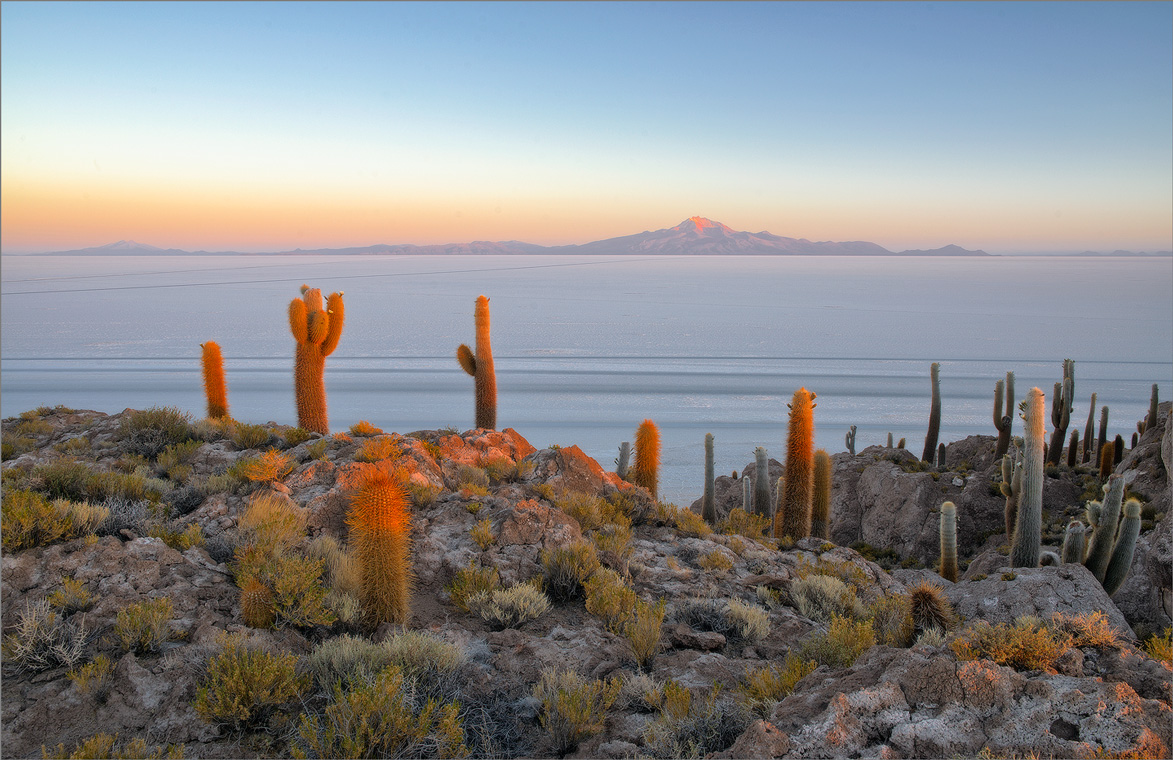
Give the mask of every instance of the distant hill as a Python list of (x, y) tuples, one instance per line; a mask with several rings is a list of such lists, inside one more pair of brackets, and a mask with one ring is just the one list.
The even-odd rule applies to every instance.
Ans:
[[(544, 246), (518, 241), (456, 243), (435, 245), (383, 244), (360, 247), (286, 250), (267, 252), (271, 254), (336, 255), (394, 255), (587, 254), (624, 255), (835, 255), (870, 256), (988, 256), (987, 252), (969, 250), (953, 245), (931, 250), (890, 251), (874, 243), (863, 241), (836, 242), (789, 238), (763, 231), (756, 233), (734, 230), (723, 224), (695, 215), (670, 228), (601, 240), (578, 245)], [(159, 248), (126, 240), (102, 246), (54, 252), (49, 255), (245, 255), (234, 251), (209, 252)]]

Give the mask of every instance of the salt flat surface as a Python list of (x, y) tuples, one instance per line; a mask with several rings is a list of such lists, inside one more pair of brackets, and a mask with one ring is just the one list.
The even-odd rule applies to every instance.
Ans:
[(816, 445), (836, 452), (849, 425), (858, 425), (857, 449), (884, 440), (889, 430), (919, 455), (928, 423), (930, 362), (940, 361), (943, 404), (941, 441), (991, 433), (994, 381), (1014, 370), (1019, 400), (1033, 384), (1050, 394), (1064, 358), (1076, 359), (1076, 403), (1072, 421), (1082, 429), (1092, 391), (1110, 408), (1110, 430), (1128, 438), (1147, 409), (1150, 386), (1159, 383), (1163, 400), (1173, 395), (1173, 259), (1053, 258), (459, 256), (3, 257), (0, 327), (0, 415), (9, 416), (46, 403), (106, 411), (170, 404), (202, 416), (204, 406), (198, 344), (215, 339), (224, 351), (232, 416), (249, 422), (295, 423), (287, 307), (301, 283), (346, 293), (346, 326), (337, 352), (326, 361), (331, 425), (341, 431), (362, 418), (393, 432), (473, 425), (472, 381), (453, 359), (458, 343), (473, 343), (472, 304), (479, 293), (490, 295), (501, 427), (514, 427), (537, 446), (577, 444), (607, 467), (644, 417), (655, 420), (663, 432), (663, 496), (686, 505), (701, 493), (704, 433), (714, 432), (718, 473), (744, 467), (758, 444), (782, 460), (788, 399), (800, 385), (817, 392)]

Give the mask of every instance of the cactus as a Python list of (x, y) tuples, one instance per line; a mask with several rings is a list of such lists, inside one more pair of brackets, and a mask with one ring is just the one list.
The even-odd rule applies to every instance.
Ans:
[(813, 414), (815, 394), (803, 388), (795, 392), (789, 405), (790, 415), (783, 488), (778, 495), (778, 506), (774, 518), (774, 537), (789, 536), (795, 540), (810, 536), (813, 489), (813, 455), (814, 429)]
[(810, 536), (830, 540), (830, 517), (832, 474), (830, 456), (826, 450), (818, 449), (814, 454), (813, 488)]
[(753, 505), (753, 513), (768, 518), (772, 517), (773, 513), (771, 505), (771, 490), (769, 478), (767, 450), (763, 447), (756, 447), (754, 452), (755, 456), (754, 490)]
[(743, 502), (742, 509), (748, 514), (753, 514), (753, 496), (751, 479), (746, 477), (741, 478), (743, 494)]
[(898, 442), (896, 448), (902, 449), (906, 449), (906, 438), (901, 437)]
[(411, 537), (411, 519), (402, 473), (391, 474), (375, 465), (366, 465), (361, 472), (357, 488), (351, 497), (347, 523), (361, 577), (360, 594), (365, 623), (372, 629), (384, 621), (404, 625), (410, 620), (410, 598), (412, 582)]
[(653, 499), (657, 499), (658, 491), (658, 473), (660, 454), (660, 438), (658, 429), (652, 420), (646, 418), (637, 429), (635, 437), (635, 463), (631, 470), (632, 482), (647, 489), (650, 493)]
[(941, 410), (940, 385), (939, 371), (940, 367), (939, 363), (933, 362), (930, 367), (931, 385), (931, 403), (929, 423), (922, 455), (922, 461), (933, 463), (936, 452), (940, 428)]
[(1051, 419), (1054, 427), (1048, 451), (1048, 464), (1058, 466), (1062, 457), (1062, 450), (1070, 420), (1074, 393), (1074, 360), (1065, 359), (1063, 365), (1063, 383), (1056, 383), (1052, 404)]
[(857, 429), (856, 425), (851, 425), (849, 430), (845, 436), (845, 441), (846, 447), (849, 453), (854, 456), (855, 454), (855, 447), (856, 433)]
[(1124, 516), (1120, 524), (1115, 545), (1107, 566), (1102, 584), (1106, 593), (1111, 597), (1119, 590), (1127, 576), (1130, 569), (1137, 539), (1139, 535), (1141, 524), (1140, 514), (1141, 510), (1141, 502), (1130, 498), (1124, 505), (1123, 510)]
[[(996, 382), (995, 391), (995, 398), (993, 414), (995, 427), (998, 432), (994, 458), (999, 459), (1006, 454), (1011, 439), (1014, 401), (1014, 372), (1008, 372), (1005, 381), (1000, 380)], [(1005, 390), (1005, 407), (1003, 407), (1003, 394)]]
[(1002, 481), (1000, 488), (1002, 495), (1006, 497), (1005, 512), (1005, 527), (1008, 540), (1013, 538), (1018, 505), (1022, 489), (1023, 465), (1021, 460), (1016, 461), (1008, 454), (1003, 457), (1001, 465)]
[[(1088, 523), (1088, 529), (1092, 530), (1098, 527), (1100, 516), (1102, 512), (1102, 501), (1088, 501), (1085, 508), (1085, 513)], [(1086, 558), (1086, 550), (1085, 555)]]
[(1116, 465), (1120, 464), (1122, 460), (1125, 447), (1123, 437), (1119, 434), (1115, 436), (1113, 444), (1113, 464)]
[(1165, 427), (1160, 446), (1161, 458), (1164, 464), (1166, 470), (1167, 478), (1173, 478), (1173, 409), (1166, 416), (1165, 423)]
[(622, 479), (627, 479), (630, 458), (631, 446), (630, 442), (621, 442), (619, 450), (619, 456), (615, 459), (616, 469), (616, 474)]
[(1138, 445), (1139, 439), (1138, 433), (1134, 432), (1131, 439), (1131, 449), (1135, 449)]
[(1079, 433), (1078, 428), (1072, 431), (1068, 448), (1067, 462), (1068, 468), (1073, 468), (1077, 465), (1078, 455)]
[(324, 377), (324, 360), (336, 349), (343, 328), (344, 314), (342, 292), (331, 293), (323, 310), (321, 290), (303, 285), (301, 289), (303, 297), (292, 301), (289, 308), (290, 329), (296, 342), (295, 363), (295, 389), (299, 428), (325, 435), (329, 433)]
[(1109, 412), (1109, 406), (1102, 406), (1097, 439), (1097, 446), (1096, 451), (1101, 452), (1107, 442), (1107, 428)]
[(945, 444), (942, 443), (938, 445), (936, 464), (937, 469), (945, 469), (946, 465), (946, 449)]
[(1081, 463), (1089, 463), (1092, 451), (1093, 436), (1095, 431), (1094, 422), (1094, 414), (1096, 406), (1096, 394), (1092, 392), (1089, 413), (1084, 432), (1084, 446)]
[(276, 611), (272, 592), (267, 585), (254, 576), (250, 576), (246, 579), (241, 587), (240, 600), (243, 623), (248, 626), (255, 628), (270, 628), (274, 624)]
[(1010, 559), (1011, 567), (1037, 567), (1041, 548), (1042, 495), (1044, 471), (1043, 451), (1045, 430), (1044, 419), (1045, 396), (1039, 388), (1032, 388), (1027, 395), (1026, 411), (1024, 421), (1024, 457), (1021, 494), (1019, 499)]
[(939, 522), (940, 556), (940, 564), (939, 573), (942, 578), (955, 583), (958, 577), (956, 508), (954, 502), (947, 501), (942, 504)]
[(1124, 488), (1124, 479), (1119, 475), (1112, 474), (1105, 486), (1105, 494), (1084, 565), (1102, 584), (1113, 548), (1117, 524), (1120, 513)]
[(1080, 520), (1071, 520), (1066, 529), (1062, 549), (1062, 563), (1083, 563), (1086, 550), (1086, 528)]
[(1054, 566), (1061, 564), (1061, 558), (1057, 553), (1047, 550), (1049, 551), (1041, 551), (1040, 555), (1039, 566), (1041, 567)]
[(1111, 443), (1105, 443), (1100, 450), (1099, 476), (1102, 480), (1107, 479), (1112, 472), (1114, 463), (1115, 453), (1115, 441)]
[(459, 346), (456, 353), (458, 361), (463, 369), (474, 378), (475, 398), (475, 423), (477, 428), (496, 429), (497, 405), (497, 396), (495, 372), (490, 339), (490, 325), (489, 298), (481, 294), (476, 300), (474, 311), (476, 354), (464, 343)]
[(949, 600), (942, 588), (934, 583), (923, 580), (909, 590), (909, 606), (915, 630), (921, 632), (934, 628), (938, 628), (942, 634), (956, 626), (957, 617)]
[(890, 432), (888, 432), (887, 437), (887, 441), (886, 448), (893, 448), (893, 434)]
[(1152, 384), (1149, 409), (1145, 419), (1144, 431), (1156, 426), (1158, 418), (1158, 408), (1159, 404), (1158, 391), (1158, 384)]
[(214, 340), (202, 344), (202, 365), (204, 384), (207, 402), (207, 417), (212, 418), (224, 418), (228, 416), (228, 407), (226, 385), (222, 358), (220, 346)]
[(704, 468), (705, 478), (701, 512), (705, 522), (711, 525), (716, 525), (717, 519), (715, 500), (714, 438), (710, 432), (705, 435), (705, 463)]

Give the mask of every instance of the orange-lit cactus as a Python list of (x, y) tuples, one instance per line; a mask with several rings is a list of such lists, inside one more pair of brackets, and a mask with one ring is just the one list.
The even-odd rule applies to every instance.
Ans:
[(810, 536), (812, 522), (814, 429), (813, 416), (815, 394), (801, 388), (795, 392), (789, 405), (790, 416), (783, 489), (778, 493), (778, 507), (775, 514), (774, 531), (775, 537), (790, 536), (793, 540)]
[(329, 431), (324, 382), (324, 361), (336, 348), (343, 328), (344, 310), (341, 292), (331, 293), (323, 310), (321, 290), (302, 285), (303, 298), (291, 301), (289, 309), (290, 328), (297, 344), (295, 356), (295, 389), (299, 427), (326, 435)]
[(659, 461), (660, 457), (660, 438), (658, 429), (653, 421), (646, 418), (637, 429), (635, 439), (635, 463), (631, 471), (632, 482), (647, 489), (651, 494), (653, 499), (657, 499)]
[(214, 340), (201, 344), (203, 377), (207, 401), (207, 417), (212, 418), (223, 418), (228, 416), (228, 407), (226, 385), (220, 346)]
[(457, 358), (461, 366), (475, 380), (475, 423), (477, 428), (496, 429), (497, 403), (496, 383), (490, 336), (490, 325), (489, 298), (481, 294), (476, 300), (474, 315), (476, 335), (476, 354), (464, 343), (457, 348)]
[(365, 621), (372, 629), (383, 621), (406, 625), (410, 618), (410, 597), (412, 582), (411, 559), (411, 517), (402, 474), (398, 472), (390, 474), (383, 468), (368, 464), (363, 472), (357, 489), (352, 496), (347, 521), (356, 560), (360, 569), (361, 579), (360, 595)]

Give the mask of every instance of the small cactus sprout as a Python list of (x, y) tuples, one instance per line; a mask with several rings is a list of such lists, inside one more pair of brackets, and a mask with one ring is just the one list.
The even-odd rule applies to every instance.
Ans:
[(496, 429), (497, 405), (497, 396), (495, 372), (491, 346), (489, 298), (481, 294), (475, 301), (474, 313), (476, 354), (464, 343), (457, 348), (457, 359), (463, 369), (474, 378), (475, 400), (475, 422), (477, 428)]
[(1056, 383), (1052, 404), (1051, 418), (1054, 428), (1049, 447), (1048, 464), (1058, 466), (1061, 460), (1063, 444), (1066, 437), (1066, 432), (1069, 425), (1074, 393), (1074, 361), (1070, 359), (1065, 359), (1063, 365), (1063, 383)]
[(632, 482), (647, 489), (650, 493), (653, 499), (657, 499), (658, 489), (658, 472), (660, 456), (660, 437), (658, 429), (653, 421), (646, 418), (638, 427), (635, 437), (635, 464), (631, 471)]
[(1103, 582), (1112, 551), (1123, 498), (1124, 480), (1120, 475), (1113, 474), (1108, 479), (1105, 489), (1105, 494), (1084, 565), (1099, 581)]
[(375, 465), (366, 465), (357, 489), (351, 497), (347, 522), (361, 576), (360, 596), (365, 621), (372, 630), (384, 621), (404, 625), (410, 620), (410, 598), (412, 582), (411, 537), (411, 515), (402, 472), (390, 474)]
[(743, 494), (743, 502), (742, 509), (748, 514), (753, 514), (753, 502), (752, 479), (747, 477), (742, 477), (741, 479)]
[(775, 537), (789, 536), (795, 540), (811, 536), (811, 513), (814, 481), (813, 477), (814, 433), (813, 410), (817, 405), (813, 402), (817, 395), (802, 387), (795, 392), (789, 405), (790, 413), (786, 460), (782, 490), (778, 496), (778, 509), (775, 514), (774, 531)]
[(326, 435), (329, 431), (324, 380), (324, 360), (336, 349), (343, 328), (344, 316), (342, 292), (331, 293), (323, 309), (321, 290), (302, 285), (302, 299), (292, 299), (289, 308), (290, 329), (296, 343), (295, 360), (295, 390), (299, 427)]
[(1037, 567), (1041, 548), (1042, 498), (1044, 471), (1043, 453), (1045, 428), (1044, 423), (1044, 412), (1045, 396), (1039, 388), (1033, 388), (1027, 395), (1026, 411), (1024, 421), (1024, 454), (1022, 492), (1019, 501), (1010, 558), (1011, 567)]
[(937, 469), (945, 469), (946, 465), (946, 447), (944, 443), (938, 445), (936, 464)]
[[(995, 391), (995, 398), (993, 414), (995, 427), (998, 432), (998, 436), (995, 451), (995, 459), (1000, 459), (1008, 450), (1011, 438), (1014, 402), (1014, 372), (1008, 372), (1005, 381), (1000, 380), (996, 382)], [(1005, 391), (1005, 406), (1003, 406), (1003, 395)]]
[[(1090, 501), (1086, 503), (1085, 513), (1088, 523), (1088, 531), (1097, 528), (1102, 510), (1102, 501)], [(1085, 560), (1086, 558), (1086, 549), (1085, 551)]]
[(267, 585), (254, 576), (248, 576), (241, 587), (240, 600), (243, 622), (250, 627), (263, 629), (272, 627), (275, 620), (275, 606), (273, 594)]
[(1059, 555), (1052, 551), (1042, 551), (1040, 554), (1039, 566), (1041, 567), (1056, 566), (1062, 563)]
[(209, 341), (201, 345), (202, 351), (202, 366), (204, 383), (207, 402), (207, 417), (212, 418), (223, 418), (228, 416), (228, 407), (226, 386), (223, 362), (220, 346), (215, 341)]
[(1002, 458), (1001, 469), (1003, 480), (1000, 486), (1001, 493), (1006, 497), (1005, 512), (1005, 526), (1008, 539), (1013, 538), (1015, 522), (1017, 517), (1018, 504), (1022, 489), (1023, 465), (1021, 460), (1016, 461), (1008, 454)]
[(1149, 409), (1145, 419), (1144, 428), (1145, 431), (1156, 426), (1158, 418), (1158, 408), (1159, 404), (1158, 391), (1158, 384), (1152, 384)]
[(831, 499), (832, 472), (830, 455), (824, 449), (817, 449), (814, 455), (814, 486), (812, 500), (811, 537), (830, 540), (831, 521), (830, 517)]
[(1086, 549), (1086, 530), (1084, 524), (1078, 520), (1071, 520), (1066, 529), (1062, 549), (1062, 563), (1083, 563)]
[(754, 493), (753, 502), (753, 513), (767, 518), (772, 517), (773, 513), (771, 501), (771, 488), (768, 469), (768, 457), (767, 450), (763, 447), (755, 447)]
[(702, 500), (702, 517), (709, 525), (715, 525), (717, 521), (715, 498), (714, 437), (710, 433), (706, 433), (705, 440), (704, 488)]
[(922, 461), (932, 463), (936, 452), (940, 428), (941, 410), (940, 385), (939, 371), (940, 367), (939, 363), (935, 362), (930, 366), (931, 386), (931, 403), (929, 423), (922, 455)]
[(1117, 539), (1104, 576), (1103, 585), (1105, 592), (1110, 596), (1114, 595), (1124, 583), (1130, 569), (1137, 539), (1139, 535), (1141, 524), (1140, 514), (1141, 510), (1141, 502), (1130, 498), (1124, 505), (1123, 510), (1124, 516), (1119, 527)]
[(1107, 442), (1107, 429), (1109, 413), (1109, 407), (1105, 405), (1101, 409), (1101, 413), (1097, 438), (1097, 445), (1096, 452), (1102, 451)]
[(957, 531), (956, 508), (954, 502), (947, 501), (942, 504), (939, 523), (940, 557), (940, 564), (939, 573), (943, 579), (956, 583), (958, 575), (957, 546)]
[(1072, 431), (1068, 448), (1067, 463), (1068, 467), (1074, 468), (1077, 464), (1078, 456), (1077, 458), (1079, 439), (1079, 432), (1077, 429)]
[(1084, 446), (1081, 458), (1081, 463), (1087, 463), (1091, 461), (1091, 456), (1095, 430), (1094, 420), (1094, 416), (1096, 405), (1096, 394), (1092, 392), (1089, 412), (1084, 432)]
[(630, 442), (624, 442), (620, 443), (619, 454), (615, 461), (616, 467), (616, 473), (622, 480), (627, 478), (630, 459), (631, 447)]
[(849, 453), (854, 456), (855, 454), (855, 445), (857, 426), (855, 425), (851, 425), (849, 430), (845, 436), (845, 441), (846, 447)]
[(1115, 437), (1113, 445), (1113, 465), (1117, 465), (1121, 463), (1125, 447), (1124, 441), (1122, 436), (1118, 434)]
[(1115, 441), (1110, 443), (1106, 443), (1102, 446), (1100, 451), (1099, 476), (1101, 480), (1105, 480), (1112, 472), (1115, 460)]

